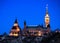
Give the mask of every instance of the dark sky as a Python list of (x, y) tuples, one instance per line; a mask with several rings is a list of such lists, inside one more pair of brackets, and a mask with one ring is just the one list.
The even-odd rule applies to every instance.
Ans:
[(3, 34), (5, 32), (9, 33), (13, 25), (16, 18), (18, 19), (19, 26), (22, 28), (24, 27), (24, 20), (26, 20), (28, 26), (29, 25), (36, 25), (43, 24), (44, 26), (44, 18), (46, 11), (46, 4), (48, 4), (48, 10), (50, 18), (50, 20), (51, 30), (55, 30), (56, 28), (60, 28), (60, 0), (0, 0), (0, 34)]

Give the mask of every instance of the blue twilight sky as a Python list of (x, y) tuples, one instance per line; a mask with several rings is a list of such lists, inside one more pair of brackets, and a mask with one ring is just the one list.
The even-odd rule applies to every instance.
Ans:
[(46, 10), (46, 4), (48, 4), (48, 8), (50, 19), (51, 30), (55, 30), (56, 28), (60, 28), (60, 0), (0, 0), (0, 34), (3, 34), (5, 32), (9, 33), (13, 25), (16, 18), (18, 19), (19, 26), (22, 28), (24, 27), (24, 20), (26, 20), (28, 26), (29, 25), (35, 25), (44, 24), (44, 18)]

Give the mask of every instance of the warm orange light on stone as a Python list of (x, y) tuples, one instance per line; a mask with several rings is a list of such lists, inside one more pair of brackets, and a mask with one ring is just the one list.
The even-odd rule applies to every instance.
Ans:
[(42, 32), (40, 31), (38, 31), (38, 36), (42, 36)]

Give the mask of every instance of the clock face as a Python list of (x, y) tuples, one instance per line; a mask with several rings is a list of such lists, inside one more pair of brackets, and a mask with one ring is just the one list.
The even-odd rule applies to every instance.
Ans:
[(49, 21), (49, 19), (46, 19), (46, 21)]
[(49, 18), (46, 18), (45, 21), (47, 25), (49, 22)]

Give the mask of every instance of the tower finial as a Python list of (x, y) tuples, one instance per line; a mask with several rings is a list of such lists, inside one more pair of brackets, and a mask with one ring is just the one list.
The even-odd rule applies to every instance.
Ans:
[(15, 23), (18, 23), (16, 18)]
[(48, 8), (48, 4), (46, 4), (46, 8)]
[(48, 4), (46, 4), (46, 14), (48, 14)]

